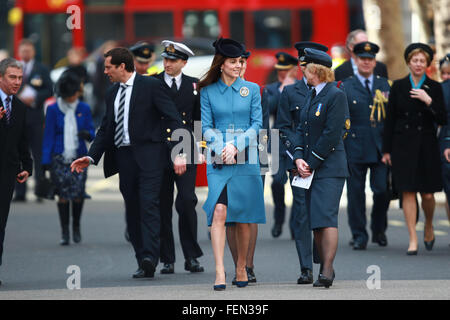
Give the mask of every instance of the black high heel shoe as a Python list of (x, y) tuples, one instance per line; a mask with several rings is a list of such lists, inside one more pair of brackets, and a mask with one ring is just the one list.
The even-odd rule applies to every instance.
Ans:
[[(426, 250), (430, 251), (434, 248), (433, 247), (435, 241), (434, 230), (433, 231), (433, 239), (430, 241), (425, 241), (424, 239), (424, 243)], [(425, 234), (424, 237), (425, 239)]]
[(326, 288), (330, 288), (328, 287), (332, 286), (333, 282), (335, 278), (335, 273), (333, 269), (333, 274), (332, 278), (329, 278), (325, 276), (321, 273), (319, 276), (318, 280), (320, 284), (321, 284)]
[[(219, 285), (214, 285), (213, 287), (214, 291), (224, 291), (226, 288), (226, 284), (217, 284)], [(225, 273), (225, 282), (226, 280), (226, 271)]]

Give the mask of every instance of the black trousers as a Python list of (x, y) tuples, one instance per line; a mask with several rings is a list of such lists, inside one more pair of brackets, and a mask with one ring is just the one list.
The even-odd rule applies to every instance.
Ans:
[[(33, 173), (35, 181), (35, 187), (42, 177), (43, 173), (41, 167), (42, 148), (44, 127), (43, 129), (43, 123), (37, 122), (35, 123), (27, 124), (28, 138), (29, 140), (34, 167)], [(16, 182), (15, 191), (15, 197), (25, 198), (27, 190), (27, 182), (21, 184)]]
[(5, 235), (5, 231), (8, 217), (10, 208), (10, 205), (14, 190), (16, 175), (14, 169), (0, 169), (3, 172), (0, 172), (1, 181), (0, 179), (0, 265), (2, 265), (3, 246)]
[(173, 168), (165, 168), (160, 197), (161, 205), (161, 245), (160, 247), (161, 251), (160, 258), (163, 263), (175, 263), (175, 252), (173, 231), (172, 224), (172, 210), (174, 199), (174, 182), (177, 187), (177, 195), (175, 203), (175, 207), (179, 216), (178, 223), (179, 235), (183, 253), (185, 259), (192, 258), (197, 258), (204, 255), (197, 241), (197, 214), (195, 208), (198, 201), (195, 193), (196, 165), (188, 165), (187, 170), (183, 175), (179, 176), (175, 174)]
[[(139, 156), (133, 147), (121, 147), (116, 152), (116, 158), (119, 171), (119, 187), (125, 202), (127, 226), (131, 243), (134, 249), (138, 264), (139, 266), (143, 258), (150, 258), (155, 266), (158, 265), (160, 249), (160, 204), (159, 197), (162, 181), (163, 169), (156, 166), (145, 166), (142, 161), (138, 161)], [(163, 151), (164, 145), (151, 150), (156, 154)]]

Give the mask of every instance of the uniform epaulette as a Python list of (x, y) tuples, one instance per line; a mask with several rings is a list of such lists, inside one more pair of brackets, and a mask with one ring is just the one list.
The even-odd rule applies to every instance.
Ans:
[(393, 81), (388, 79), (388, 83), (390, 86), (391, 87), (392, 87)]

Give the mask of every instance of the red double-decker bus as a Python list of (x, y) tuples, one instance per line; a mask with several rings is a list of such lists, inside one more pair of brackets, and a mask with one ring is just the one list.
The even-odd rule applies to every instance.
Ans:
[[(23, 18), (15, 27), (14, 37), (16, 49), (19, 41), (24, 37), (32, 38), (36, 43), (40, 60), (52, 68), (64, 56), (70, 47), (85, 47), (90, 53), (107, 40), (117, 40), (124, 45), (130, 45), (140, 40), (152, 41), (158, 43), (163, 39), (176, 39), (190, 43), (197, 54), (213, 54), (211, 43), (219, 36), (230, 37), (243, 43), (252, 53), (246, 76), (248, 80), (261, 84), (265, 84), (275, 62), (274, 54), (279, 51), (295, 53), (293, 46), (295, 42), (308, 40), (322, 43), (330, 47), (335, 44), (343, 43), (348, 32), (352, 29), (363, 26), (361, 4), (361, 0), (197, 0), (184, 1), (179, 0), (17, 0), (14, 5), (22, 10)], [(68, 29), (67, 23), (74, 11), (66, 11), (71, 6), (75, 6), (79, 9), (80, 28)]]

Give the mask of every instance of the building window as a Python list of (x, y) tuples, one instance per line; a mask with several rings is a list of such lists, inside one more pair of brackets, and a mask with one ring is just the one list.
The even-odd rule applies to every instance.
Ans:
[(242, 11), (231, 11), (230, 14), (229, 20), (230, 30), (230, 34), (231, 38), (241, 43), (245, 43), (244, 26), (244, 12)]
[(85, 13), (85, 30), (88, 30), (85, 34), (86, 47), (89, 52), (101, 46), (105, 42), (109, 40), (117, 40), (119, 41), (125, 39), (124, 28), (124, 17), (123, 13), (113, 13), (110, 12), (106, 13)]
[(313, 11), (310, 9), (304, 9), (299, 11), (300, 31), (300, 41), (309, 41), (312, 39), (313, 29)]
[(170, 12), (154, 12), (150, 13), (138, 13), (134, 14), (134, 26), (135, 34), (136, 38), (154, 38), (159, 37), (163, 38), (167, 37), (168, 38), (173, 37), (174, 33), (173, 24), (173, 14)]
[(205, 11), (187, 11), (184, 13), (183, 36), (187, 38), (197, 38), (195, 37), (216, 39), (220, 34), (220, 27), (217, 12), (212, 10)]
[(256, 11), (253, 13), (255, 29), (255, 48), (265, 48), (270, 49), (283, 48), (287, 48), (291, 46), (291, 15), (289, 10), (267, 10), (263, 11)]

